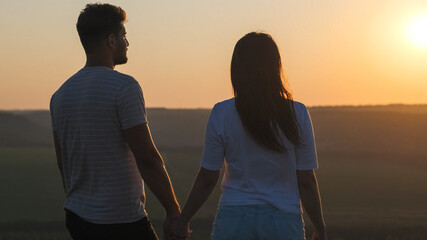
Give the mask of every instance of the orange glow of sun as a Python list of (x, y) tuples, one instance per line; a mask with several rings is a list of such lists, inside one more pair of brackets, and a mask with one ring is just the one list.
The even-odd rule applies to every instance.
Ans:
[(425, 48), (427, 48), (427, 14), (416, 17), (412, 20), (409, 25), (407, 29), (408, 36), (412, 43), (417, 46)]

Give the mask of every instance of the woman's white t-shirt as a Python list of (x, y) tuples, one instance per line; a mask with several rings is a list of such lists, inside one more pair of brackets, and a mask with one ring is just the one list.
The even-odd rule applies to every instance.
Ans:
[(287, 150), (282, 153), (277, 153), (260, 146), (255, 141), (245, 130), (236, 110), (234, 98), (216, 104), (212, 110), (207, 125), (204, 149), (200, 167), (210, 170), (220, 170), (225, 163), (225, 171), (221, 186), (222, 194), (219, 205), (246, 205), (269, 204), (285, 212), (301, 214), (300, 201), (296, 170), (309, 170), (318, 168), (314, 136), (310, 116), (304, 104), (294, 101), (294, 107), (300, 132), (300, 146), (294, 146), (281, 132), (281, 142)]

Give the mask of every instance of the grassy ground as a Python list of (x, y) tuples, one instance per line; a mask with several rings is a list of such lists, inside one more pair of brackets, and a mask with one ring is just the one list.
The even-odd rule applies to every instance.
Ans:
[[(319, 152), (319, 160), (320, 168), (317, 172), (324, 205), (325, 217), (329, 228), (330, 239), (372, 239), (403, 240), (427, 239), (427, 207), (425, 201), (427, 194), (425, 183), (427, 181), (426, 166), (423, 162), (424, 156), (405, 154), (386, 154)], [(64, 197), (54, 157), (53, 148), (5, 148), (0, 150), (0, 239), (69, 239), (63, 221), (64, 217), (62, 206)], [(161, 149), (180, 203), (184, 202), (199, 166), (200, 149)], [(193, 222), (193, 239), (209, 239), (212, 222), (220, 192), (218, 187), (212, 197), (200, 211)], [(147, 195), (147, 210), (159, 233), (161, 232), (161, 222), (163, 211), (160, 205), (148, 190)], [(306, 219), (308, 233), (311, 227)]]

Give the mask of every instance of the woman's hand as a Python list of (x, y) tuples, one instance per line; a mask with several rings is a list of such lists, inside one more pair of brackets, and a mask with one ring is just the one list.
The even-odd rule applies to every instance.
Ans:
[(219, 178), (220, 170), (211, 170), (205, 169), (201, 167), (191, 190), (189, 196), (180, 216), (176, 220), (172, 222), (170, 226), (167, 230), (166, 239), (169, 240), (180, 240), (185, 239), (189, 237), (191, 232), (189, 228), (189, 223), (193, 217), (200, 208), (206, 201), (212, 192)]
[(169, 227), (169, 230), (166, 237), (167, 240), (181, 240), (186, 239), (190, 236), (191, 232), (191, 231), (189, 227), (189, 223), (185, 221), (181, 220), (183, 219), (179, 217), (174, 221), (173, 221)]

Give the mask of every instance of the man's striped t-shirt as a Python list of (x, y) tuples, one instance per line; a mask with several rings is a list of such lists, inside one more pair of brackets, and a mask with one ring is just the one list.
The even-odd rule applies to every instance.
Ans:
[(126, 223), (137, 221), (146, 215), (144, 208), (145, 197), (143, 181), (138, 170), (134, 157), (123, 137), (122, 130), (147, 123), (145, 107), (142, 91), (137, 81), (132, 77), (104, 67), (84, 67), (64, 83), (53, 95), (50, 104), (52, 128), (58, 137), (62, 153), (63, 174), (66, 188), (66, 197), (64, 208), (70, 210), (89, 222), (101, 224)]

